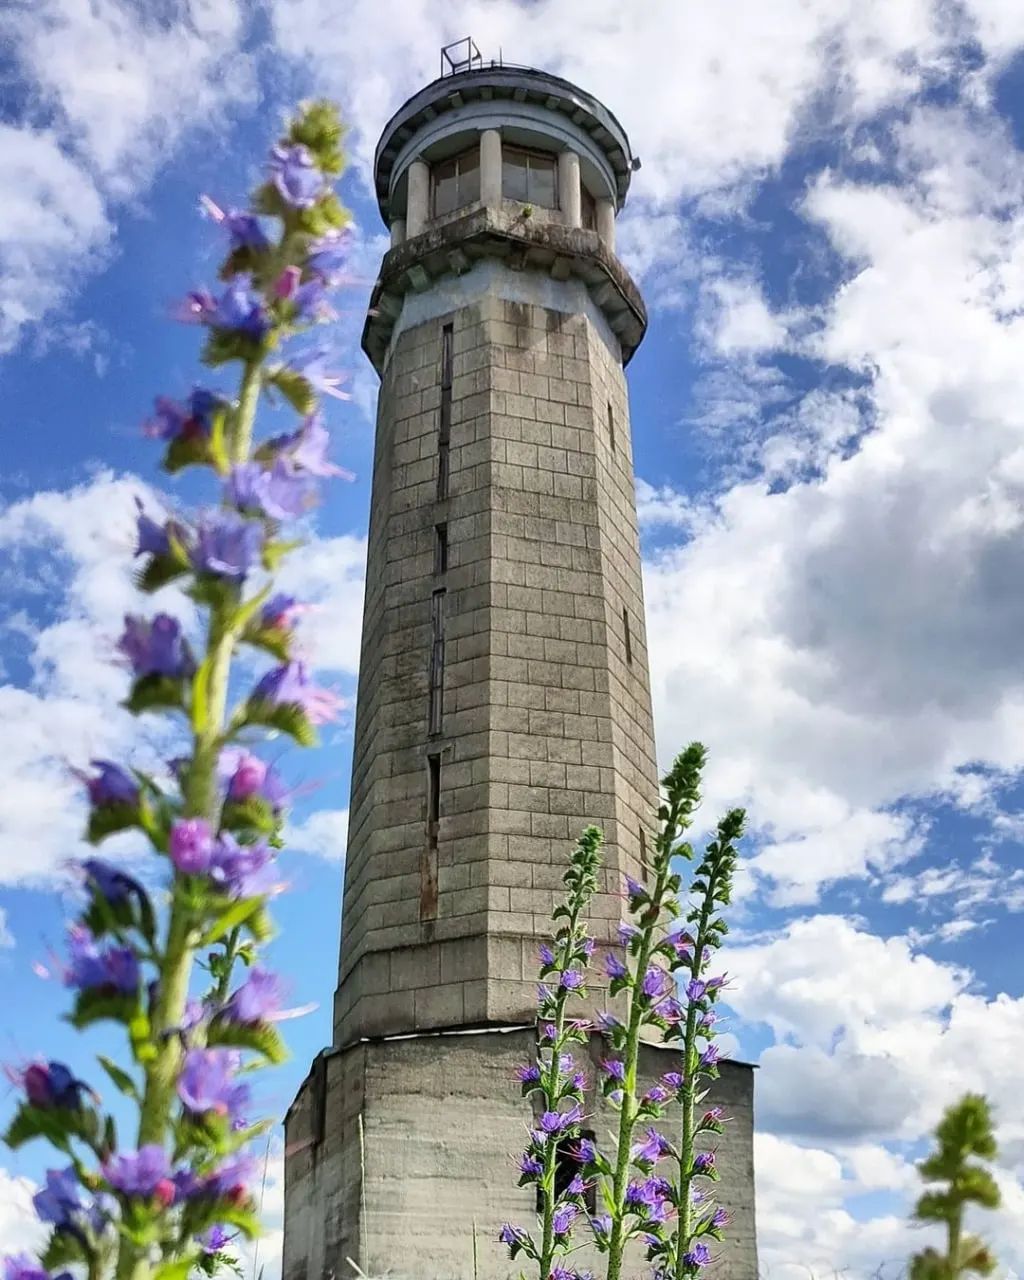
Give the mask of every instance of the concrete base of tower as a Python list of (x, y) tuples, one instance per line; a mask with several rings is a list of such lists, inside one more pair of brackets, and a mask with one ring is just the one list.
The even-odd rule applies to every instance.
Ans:
[[(319, 1055), (286, 1118), (284, 1280), (511, 1280), (520, 1273), (496, 1238), (502, 1221), (531, 1224), (535, 1208), (533, 1191), (515, 1187), (514, 1155), (523, 1148), (532, 1110), (520, 1097), (514, 1069), (533, 1055), (536, 1033), (533, 1025), (366, 1040)], [(754, 1216), (752, 1129), (753, 1068), (727, 1062), (712, 1097), (732, 1119), (716, 1143), (722, 1175), (717, 1197), (734, 1219), (712, 1274), (722, 1280), (755, 1280), (757, 1273)], [(597, 1065), (607, 1048), (596, 1034), (576, 1054), (588, 1076), (587, 1115), (599, 1141), (617, 1120), (595, 1090)], [(678, 1052), (646, 1045), (641, 1050), (640, 1075), (646, 1086), (675, 1064)], [(582, 1268), (599, 1264), (585, 1252), (573, 1259)], [(643, 1270), (639, 1252), (627, 1274)]]

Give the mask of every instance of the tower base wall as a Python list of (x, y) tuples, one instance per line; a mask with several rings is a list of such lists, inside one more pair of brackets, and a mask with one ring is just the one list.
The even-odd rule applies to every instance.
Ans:
[[(514, 1071), (535, 1053), (536, 1031), (533, 1026), (393, 1037), (326, 1051), (318, 1057), (286, 1119), (284, 1280), (482, 1280), (513, 1280), (520, 1272), (495, 1238), (503, 1220), (530, 1226), (535, 1212), (533, 1188), (516, 1188), (513, 1156), (524, 1148), (531, 1106), (520, 1098)], [(716, 1195), (734, 1219), (711, 1275), (718, 1280), (755, 1280), (757, 1270), (754, 1225), (752, 1133), (753, 1068), (726, 1062), (711, 1097), (732, 1119), (715, 1143), (723, 1176)], [(600, 1141), (617, 1125), (617, 1114), (602, 1101), (596, 1088), (597, 1065), (607, 1048), (596, 1033), (575, 1055), (588, 1076), (586, 1111)], [(678, 1062), (678, 1051), (643, 1045), (639, 1072), (645, 1088)], [(574, 1254), (575, 1265), (598, 1268), (599, 1258)], [(640, 1274), (645, 1268), (639, 1251), (626, 1273)]]

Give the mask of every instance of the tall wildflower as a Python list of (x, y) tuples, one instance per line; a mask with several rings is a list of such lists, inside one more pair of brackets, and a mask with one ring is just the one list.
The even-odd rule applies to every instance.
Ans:
[[(574, 1026), (581, 1040), (601, 1033), (600, 1091), (619, 1118), (609, 1144), (587, 1139), (578, 1143), (580, 1192), (593, 1183), (598, 1209), (593, 1215), (573, 1214), (559, 1243), (563, 1255), (592, 1242), (605, 1257), (606, 1280), (620, 1280), (627, 1246), (639, 1240), (658, 1280), (675, 1280), (695, 1276), (715, 1258), (711, 1246), (722, 1239), (729, 1215), (714, 1200), (713, 1185), (719, 1177), (714, 1149), (708, 1147), (727, 1119), (717, 1106), (701, 1110), (718, 1069), (716, 1002), (726, 984), (726, 975), (715, 972), (715, 956), (728, 929), (721, 910), (729, 904), (737, 843), (743, 832), (744, 812), (734, 809), (725, 816), (686, 886), (676, 861), (695, 862), (694, 850), (683, 838), (698, 805), (706, 750), (697, 742), (680, 754), (664, 780), (656, 846), (644, 880), (627, 877), (623, 888), (629, 917), (619, 928), (619, 945), (603, 955), (603, 964), (611, 997), (620, 997), (621, 1013), (603, 1013), (592, 1027)], [(537, 1261), (540, 1280), (585, 1280), (582, 1272), (556, 1267), (525, 1231), (506, 1225), (501, 1236), (513, 1255), (521, 1250)], [(653, 1033), (668, 1045), (678, 1045), (678, 1055), (658, 1081), (644, 1088), (638, 1077), (642, 1037)], [(585, 1120), (583, 1094), (578, 1095), (576, 1125)], [(539, 1010), (543, 1038), (544, 999)]]
[[(283, 886), (280, 834), (288, 793), (272, 768), (250, 749), (270, 731), (309, 745), (340, 700), (314, 683), (297, 655), (295, 627), (303, 607), (273, 590), (273, 571), (297, 543), (287, 525), (315, 502), (318, 478), (338, 471), (327, 462), (316, 390), (293, 341), (330, 314), (324, 293), (341, 279), (347, 217), (331, 187), (342, 167), (341, 126), (330, 103), (304, 105), (272, 153), (266, 182), (255, 191), (251, 209), (225, 211), (206, 197), (203, 205), (227, 240), (219, 287), (189, 294), (178, 314), (205, 329), (204, 364), (239, 370), (236, 394), (195, 387), (183, 398), (160, 397), (145, 432), (163, 445), (163, 469), (205, 468), (217, 489), (216, 502), (196, 516), (162, 520), (139, 507), (137, 551), (139, 587), (149, 593), (176, 582), (205, 619), (201, 634), (191, 635), (172, 612), (128, 616), (116, 647), (130, 680), (125, 705), (136, 716), (171, 716), (186, 744), (162, 775), (97, 760), (84, 780), (89, 799), (88, 840), (98, 845), (114, 833), (136, 828), (149, 839), (160, 895), (98, 856), (81, 862), (83, 909), (69, 929), (66, 983), (72, 994), (71, 1023), (81, 1029), (103, 1021), (122, 1028), (127, 1048), (123, 1062), (98, 1059), (111, 1085), (138, 1109), (136, 1130), (123, 1137), (94, 1087), (63, 1064), (42, 1059), (12, 1072), (24, 1095), (5, 1138), (11, 1146), (47, 1139), (59, 1157), (35, 1200), (36, 1213), (51, 1229), (40, 1259), (8, 1258), (6, 1275), (46, 1280), (55, 1269), (77, 1267), (91, 1280), (177, 1280), (196, 1268), (213, 1271), (230, 1239), (258, 1233), (250, 1144), (270, 1123), (252, 1116), (251, 1069), (282, 1060), (280, 982), (255, 961), (270, 933), (269, 900)], [(293, 434), (254, 442), (258, 404), (265, 394), (287, 401), (301, 419)], [(237, 697), (232, 662), (243, 649), (263, 653), (275, 665)], [(200, 967), (209, 974), (206, 991), (196, 991)]]

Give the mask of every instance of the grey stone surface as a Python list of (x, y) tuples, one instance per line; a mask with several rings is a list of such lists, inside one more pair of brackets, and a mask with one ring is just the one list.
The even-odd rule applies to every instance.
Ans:
[[(283, 1280), (340, 1280), (358, 1275), (349, 1260), (374, 1280), (514, 1280), (521, 1267), (509, 1263), (496, 1238), (502, 1221), (530, 1224), (534, 1210), (533, 1193), (516, 1187), (512, 1155), (522, 1148), (531, 1113), (514, 1080), (514, 1069), (535, 1051), (533, 1028), (463, 1034), (433, 1034), (357, 1044), (319, 1057), (286, 1120), (285, 1243)], [(752, 1069), (727, 1062), (710, 1098), (732, 1118), (715, 1144), (723, 1175), (715, 1194), (734, 1219), (708, 1280), (754, 1280), (756, 1269), (752, 1167)], [(618, 1117), (599, 1097), (593, 1083), (605, 1046), (597, 1035), (576, 1054), (588, 1077), (587, 1111), (596, 1134), (611, 1130)], [(639, 1073), (645, 1087), (678, 1063), (678, 1053), (643, 1045)], [(646, 1273), (641, 1252), (630, 1256), (626, 1277)], [(586, 1251), (576, 1256), (580, 1265), (599, 1266), (599, 1256)]]

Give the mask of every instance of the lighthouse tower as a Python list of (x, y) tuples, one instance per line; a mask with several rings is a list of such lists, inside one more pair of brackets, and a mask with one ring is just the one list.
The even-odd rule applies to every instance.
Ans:
[[(285, 1279), (495, 1280), (517, 1274), (494, 1239), (499, 1222), (530, 1217), (532, 1194), (517, 1188), (509, 1154), (522, 1147), (528, 1115), (512, 1073), (535, 1043), (536, 948), (548, 937), (571, 846), (587, 822), (605, 830), (602, 890), (592, 905), (590, 928), (599, 943), (611, 943), (622, 914), (623, 874), (641, 875), (654, 832), (657, 785), (625, 367), (644, 335), (647, 317), (638, 289), (615, 253), (615, 225), (637, 163), (621, 125), (599, 101), (563, 79), (535, 70), (483, 62), (471, 40), (442, 52), (442, 75), (410, 99), (385, 126), (375, 157), (376, 196), (392, 238), (372, 294), (362, 345), (380, 377), (334, 1042), (314, 1063), (286, 1120)], [(734, 1117), (721, 1152), (732, 1241), (717, 1274), (750, 1280), (755, 1276), (751, 1140), (751, 1070), (735, 1064), (724, 1069), (718, 1098)], [(595, 1086), (587, 1100), (595, 1131), (612, 1127)], [(670, 1066), (652, 1045), (642, 1067), (654, 1078)], [(603, 1048), (596, 1032), (590, 1048), (592, 1086)], [(607, 993), (595, 984), (591, 1007), (602, 1007)]]

